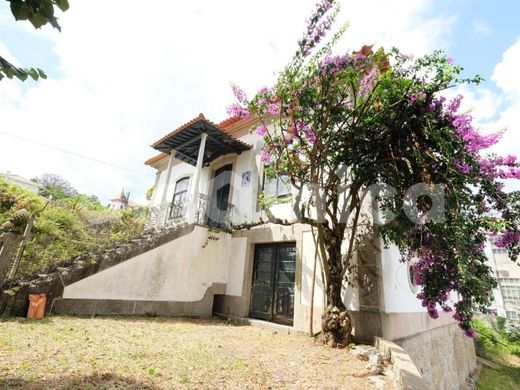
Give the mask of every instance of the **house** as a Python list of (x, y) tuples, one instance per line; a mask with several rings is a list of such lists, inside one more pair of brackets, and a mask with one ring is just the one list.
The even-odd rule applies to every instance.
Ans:
[(498, 283), (498, 287), (494, 292), (495, 299), (492, 308), (496, 310), (498, 316), (506, 317), (515, 320), (520, 320), (520, 267), (510, 259), (508, 254), (507, 249), (494, 246), (492, 239), (486, 250), (489, 260), (489, 264), (494, 271)]
[(108, 206), (110, 209), (119, 210), (127, 209), (127, 208), (131, 207), (130, 201), (129, 200), (130, 196), (129, 192), (125, 194), (124, 188), (123, 188), (120, 193), (110, 200), (110, 202)]
[[(67, 308), (73, 308), (74, 313), (123, 315), (142, 314), (210, 316), (216, 314), (243, 319), (256, 319), (285, 325), (308, 333), (312, 321), (314, 331), (319, 329), (324, 297), (320, 266), (316, 261), (313, 233), (308, 225), (296, 224), (285, 226), (259, 222), (263, 215), (257, 204), (259, 191), (265, 191), (279, 200), (271, 209), (279, 218), (292, 219), (291, 190), (282, 176), (271, 181), (264, 178), (261, 156), (262, 138), (251, 130), (256, 126), (253, 119), (230, 118), (216, 125), (201, 114), (155, 142), (152, 146), (159, 153), (145, 162), (156, 171), (149, 226), (158, 230), (169, 228), (177, 232), (168, 242), (64, 287), (62, 301), (54, 304), (59, 313), (67, 314)], [(476, 366), (473, 342), (464, 336), (450, 315), (443, 313), (439, 319), (431, 319), (416, 297), (418, 287), (413, 284), (410, 264), (398, 262), (400, 256), (396, 247), (384, 248), (365, 255), (357, 265), (359, 278), (363, 279), (364, 288), (344, 286), (344, 300), (353, 317), (355, 338), (360, 342), (373, 342), (375, 336), (394, 341), (405, 349), (429, 386), (442, 383), (445, 388), (459, 388)], [(250, 227), (229, 230), (232, 226)]]
[(0, 177), (4, 179), (8, 183), (17, 185), (23, 188), (27, 189), (36, 193), (39, 191), (40, 187), (37, 183), (18, 175), (12, 173), (8, 171), (5, 173), (0, 173)]

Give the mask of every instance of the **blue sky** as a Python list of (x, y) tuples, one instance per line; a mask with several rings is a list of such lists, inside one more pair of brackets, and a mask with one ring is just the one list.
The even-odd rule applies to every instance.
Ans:
[[(81, 191), (98, 195), (105, 201), (124, 187), (142, 201), (147, 187), (153, 184), (154, 171), (143, 165), (143, 161), (155, 153), (148, 146), (167, 132), (202, 112), (215, 122), (226, 118), (225, 107), (232, 99), (228, 84), (234, 81), (250, 93), (274, 79), (274, 75), (291, 56), (314, 0), (299, 0), (247, 2), (237, 0), (182, 2), (154, 0), (152, 8), (136, 0), (91, 0), (84, 2), (71, 0), (71, 9), (59, 17), (64, 31), (60, 34), (47, 27), (36, 32), (28, 23), (14, 22), (6, 1), (0, 1), (0, 54), (13, 57), (20, 65), (44, 68), (50, 79), (39, 82), (1, 81), (0, 86), (0, 114), (3, 130), (22, 137), (125, 167), (145, 174), (126, 171), (75, 157), (20, 140), (0, 135), (0, 171), (11, 171), (29, 177), (48, 172), (61, 174)], [(397, 46), (404, 52), (420, 55), (437, 48), (443, 49), (466, 69), (466, 75), (481, 74), (486, 80), (477, 90), (461, 90), (468, 95), (465, 103), (485, 129), (510, 128), (499, 152), (520, 154), (520, 77), (514, 69), (520, 69), (520, 27), (516, 19), (520, 13), (520, 0), (487, 1), (479, 0), (367, 0), (363, 2), (344, 1), (340, 20), (348, 20), (351, 25), (339, 49), (352, 50), (365, 43), (381, 46)]]
[[(438, 12), (447, 15), (456, 15), (457, 19), (453, 26), (452, 36), (452, 45), (447, 51), (454, 57), (456, 61), (464, 67), (466, 75), (480, 74), (489, 81), (494, 67), (501, 59), (503, 52), (520, 37), (520, 26), (517, 19), (520, 14), (520, 0), (485, 1), (481, 0), (456, 0), (450, 1), (438, 2)], [(488, 88), (494, 88), (493, 83), (487, 82), (483, 85)]]

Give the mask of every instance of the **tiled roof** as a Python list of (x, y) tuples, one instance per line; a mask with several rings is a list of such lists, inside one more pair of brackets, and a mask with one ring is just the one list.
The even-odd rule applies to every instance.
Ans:
[(162, 152), (152, 157), (145, 161), (144, 165), (151, 165), (163, 159), (164, 158), (168, 157), (168, 154)]
[[(160, 150), (164, 150), (164, 143), (185, 130), (187, 130), (201, 122), (206, 124), (219, 131), (238, 145), (242, 149), (250, 149), (252, 146), (245, 143), (235, 137), (235, 131), (229, 131), (228, 128), (243, 120), (235, 117), (231, 117), (217, 124), (205, 118), (203, 114), (201, 114), (172, 131), (151, 145), (154, 148)], [(157, 155), (145, 161), (145, 165), (152, 165), (169, 155), (163, 151)]]

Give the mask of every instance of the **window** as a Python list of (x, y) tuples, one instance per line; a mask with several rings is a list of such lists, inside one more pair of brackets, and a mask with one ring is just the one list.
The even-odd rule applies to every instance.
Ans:
[(499, 278), (498, 280), (504, 301), (507, 301), (516, 303), (520, 303), (520, 278)]
[(170, 214), (173, 217), (180, 217), (185, 214), (186, 206), (188, 197), (189, 177), (184, 178), (180, 179), (176, 182), (174, 194), (172, 202), (172, 206)]
[(506, 248), (500, 248), (494, 247), (492, 250), (494, 254), (507, 255), (508, 255), (508, 252)]
[(288, 175), (281, 175), (277, 177), (273, 178), (267, 178), (264, 173), (264, 182), (263, 189), (267, 196), (274, 197), (278, 197), (287, 196), (291, 195), (291, 183)]
[(506, 311), (506, 317), (509, 319), (517, 319), (518, 317), (518, 313), (515, 311)]
[(415, 281), (416, 280), (416, 276), (415, 265), (416, 260), (408, 260), (406, 264), (406, 265), (408, 269), (408, 278), (409, 286), (412, 292), (416, 293), (418, 289), (418, 287)]

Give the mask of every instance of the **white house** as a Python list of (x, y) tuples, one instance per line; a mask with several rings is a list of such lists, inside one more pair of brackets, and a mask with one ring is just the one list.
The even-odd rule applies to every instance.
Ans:
[(498, 287), (494, 292), (495, 299), (493, 303), (493, 308), (497, 311), (497, 315), (509, 318), (515, 320), (520, 320), (520, 267), (510, 259), (507, 250), (508, 249), (496, 247), (492, 242), (485, 248), (488, 255), (489, 263), (495, 274), (498, 283)]
[(129, 199), (130, 197), (130, 193), (125, 193), (124, 188), (123, 188), (120, 193), (110, 200), (110, 202), (108, 206), (110, 209), (117, 210), (121, 210), (126, 209), (130, 207), (130, 203)]
[[(279, 198), (280, 202), (272, 208), (280, 216), (291, 217), (291, 190), (282, 179), (265, 181), (261, 156), (262, 138), (251, 131), (255, 124), (252, 119), (230, 118), (216, 125), (201, 114), (155, 142), (152, 147), (160, 153), (145, 162), (156, 170), (150, 225), (157, 228), (185, 225), (182, 235), (159, 247), (65, 287), (63, 298), (90, 300), (110, 308), (102, 313), (128, 314), (143, 313), (209, 315), (215, 313), (238, 318), (252, 318), (286, 325), (308, 332), (311, 320), (315, 330), (319, 330), (324, 298), (320, 267), (318, 261), (313, 298), (311, 292), (316, 259), (313, 235), (309, 226), (300, 224), (286, 226), (263, 224), (246, 229), (229, 231), (228, 227), (258, 223), (262, 215), (257, 203), (258, 194), (262, 189)], [(364, 279), (365, 289), (344, 286), (344, 300), (353, 317), (355, 338), (360, 341), (373, 342), (374, 335), (395, 341), (405, 348), (431, 388), (458, 388), (476, 366), (472, 341), (464, 336), (450, 315), (444, 314), (437, 320), (431, 319), (416, 297), (417, 289), (411, 281), (409, 264), (400, 263), (396, 247), (381, 250), (365, 257), (365, 262), (358, 264), (359, 277)], [(315, 302), (311, 319), (311, 301)]]
[(24, 188), (37, 193), (39, 191), (40, 187), (37, 183), (27, 179), (23, 177), (12, 173), (8, 171), (8, 172), (4, 173), (0, 173), (0, 177), (2, 177), (6, 182), (17, 185)]

